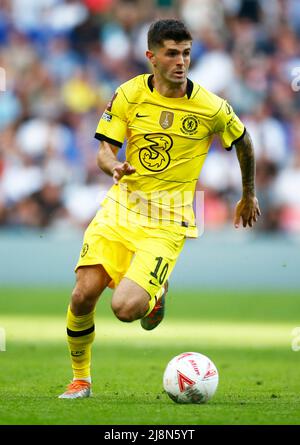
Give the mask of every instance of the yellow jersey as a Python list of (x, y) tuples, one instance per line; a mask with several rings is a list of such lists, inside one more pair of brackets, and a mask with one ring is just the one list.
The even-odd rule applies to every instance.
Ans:
[(244, 125), (235, 114), (231, 106), (223, 99), (188, 79), (185, 97), (173, 98), (162, 96), (152, 85), (153, 75), (145, 74), (136, 77), (121, 85), (116, 91), (99, 121), (95, 136), (99, 141), (103, 140), (121, 148), (126, 139), (126, 159), (137, 171), (131, 175), (124, 175), (120, 181), (109, 190), (102, 204), (113, 217), (117, 217), (122, 224), (135, 223), (154, 227), (163, 225), (167, 229), (181, 233), (188, 237), (194, 237), (198, 235), (193, 208), (193, 203), (196, 184), (214, 136), (219, 135), (223, 147), (228, 150), (245, 134)]

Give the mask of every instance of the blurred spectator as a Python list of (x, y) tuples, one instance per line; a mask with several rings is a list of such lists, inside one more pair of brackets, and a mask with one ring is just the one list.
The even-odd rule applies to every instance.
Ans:
[(279, 167), (283, 167), (287, 164), (290, 153), (289, 152), (285, 128), (281, 121), (272, 116), (270, 109), (266, 103), (261, 103), (255, 110), (252, 115), (246, 115), (244, 118), (244, 122), (251, 136), (255, 148), (257, 160), (264, 159), (270, 161)]
[(278, 206), (274, 199), (274, 185), (279, 169), (277, 163), (270, 159), (262, 157), (257, 161), (256, 170), (256, 174), (257, 194), (260, 204), (264, 210), (264, 218), (260, 219), (257, 226), (259, 230), (268, 231), (276, 231), (280, 230), (281, 224), (280, 222), (281, 212), (280, 206)]
[[(201, 84), (203, 86), (216, 94), (222, 94), (224, 90), (230, 87), (234, 80), (234, 69), (233, 60), (226, 51), (225, 42), (222, 36), (212, 29), (207, 29), (201, 40), (204, 47), (204, 51), (197, 61), (192, 66), (189, 77), (194, 81)], [(222, 72), (222, 76), (220, 76), (220, 72)]]
[(74, 77), (66, 81), (63, 87), (62, 91), (62, 95), (65, 106), (71, 111), (75, 113), (86, 113), (97, 106), (97, 92), (89, 80), (82, 70), (78, 70)]

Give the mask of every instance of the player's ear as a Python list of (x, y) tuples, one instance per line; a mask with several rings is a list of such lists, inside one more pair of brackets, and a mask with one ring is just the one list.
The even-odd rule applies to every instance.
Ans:
[(146, 52), (146, 56), (152, 65), (155, 66), (155, 55), (153, 51), (147, 50)]

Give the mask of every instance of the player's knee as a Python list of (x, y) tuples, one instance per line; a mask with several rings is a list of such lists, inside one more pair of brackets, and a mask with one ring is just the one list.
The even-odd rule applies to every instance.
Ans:
[(127, 322), (131, 322), (135, 320), (136, 319), (134, 314), (130, 307), (113, 302), (112, 303), (112, 309), (115, 315), (120, 321)]
[(85, 291), (84, 290), (77, 287), (73, 290), (72, 294), (71, 305), (73, 312), (78, 313), (80, 314), (82, 311), (87, 312), (92, 311), (94, 307), (95, 303), (94, 298)]
[(124, 302), (114, 299), (116, 300), (112, 300), (112, 302), (111, 306), (113, 311), (115, 315), (120, 321), (127, 322), (131, 322), (137, 319), (136, 307), (134, 305), (127, 301), (128, 302)]
[(136, 320), (136, 316), (133, 314), (127, 311), (123, 310), (116, 312), (115, 313), (116, 316), (120, 321), (129, 323), (130, 322), (134, 322), (132, 321)]

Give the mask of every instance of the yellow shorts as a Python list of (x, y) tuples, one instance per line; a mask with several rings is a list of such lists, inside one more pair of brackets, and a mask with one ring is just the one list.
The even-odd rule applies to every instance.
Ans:
[(135, 282), (145, 289), (149, 294), (152, 299), (169, 277), (175, 265), (177, 259), (183, 247), (185, 240), (184, 235), (168, 231), (162, 228), (153, 228), (131, 224), (127, 226), (123, 226), (112, 222), (111, 219), (104, 209), (100, 209), (97, 213), (95, 217), (91, 222), (84, 235), (83, 245), (75, 271), (78, 267), (92, 265), (101, 264), (112, 279), (110, 287), (115, 288), (124, 276)]

